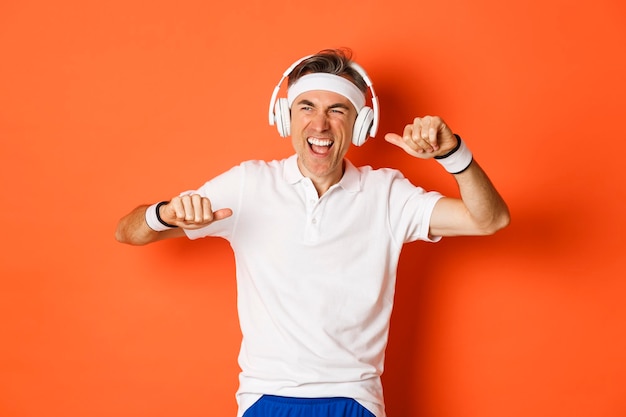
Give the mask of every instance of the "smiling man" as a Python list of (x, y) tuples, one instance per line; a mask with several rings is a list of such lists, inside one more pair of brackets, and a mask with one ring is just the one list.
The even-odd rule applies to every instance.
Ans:
[[(234, 250), (237, 271), (238, 311), (243, 338), (239, 355), (240, 385), (237, 393), (238, 417), (385, 417), (381, 377), (394, 294), (397, 265), (403, 243), (419, 240), (435, 242), (446, 236), (491, 234), (509, 224), (509, 214), (506, 205), (465, 144), (439, 117), (418, 117), (405, 126), (401, 134), (388, 133), (384, 139), (418, 159), (435, 158), (458, 182), (461, 198), (452, 198), (412, 185), (398, 170), (355, 166), (345, 157), (350, 145), (360, 146), (377, 131), (378, 105), (370, 79), (345, 50), (326, 50), (298, 61), (283, 74), (289, 78), (287, 98), (276, 98), (282, 80), (275, 89), (270, 103), (270, 123), (275, 124), (281, 136), (291, 136), (295, 155), (280, 161), (246, 161), (193, 190), (155, 204), (139, 206), (119, 221), (116, 236), (120, 242), (141, 245), (172, 237), (197, 238), (211, 236), (226, 238)], [(373, 109), (366, 105), (366, 91), (371, 90)]]
[(343, 174), (343, 161), (351, 142), (352, 130), (357, 114), (356, 109), (347, 98), (336, 93), (318, 90), (301, 93), (291, 108), (292, 143), (297, 155), (297, 161), (300, 171), (312, 180), (319, 194), (323, 195), (331, 186), (339, 181)]

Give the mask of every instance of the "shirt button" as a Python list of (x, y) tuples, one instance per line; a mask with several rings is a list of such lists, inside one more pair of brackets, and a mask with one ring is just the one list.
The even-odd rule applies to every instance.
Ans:
[(313, 224), (316, 224), (317, 223), (317, 219), (315, 218), (313, 218), (312, 221)]

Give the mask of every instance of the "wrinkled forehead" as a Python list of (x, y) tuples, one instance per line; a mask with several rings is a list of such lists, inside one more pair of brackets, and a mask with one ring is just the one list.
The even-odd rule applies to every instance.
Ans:
[(357, 86), (347, 79), (334, 74), (324, 73), (310, 73), (299, 78), (294, 84), (289, 87), (287, 96), (288, 102), (290, 108), (297, 97), (301, 94), (310, 91), (318, 90), (334, 92), (347, 98), (354, 106), (358, 113), (365, 105), (365, 95)]

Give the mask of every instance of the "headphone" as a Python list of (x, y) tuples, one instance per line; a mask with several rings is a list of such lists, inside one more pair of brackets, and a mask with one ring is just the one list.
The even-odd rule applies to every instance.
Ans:
[[(365, 106), (360, 110), (355, 121), (352, 138), (352, 143), (357, 146), (363, 145), (367, 140), (369, 136), (374, 137), (378, 129), (379, 117), (379, 110), (378, 99), (370, 79), (362, 67), (353, 62), (349, 65), (360, 74), (365, 82), (371, 93), (372, 108)], [(274, 89), (271, 98), (269, 106), (269, 125), (275, 125), (281, 137), (286, 137), (290, 135), (290, 120), (291, 114), (287, 98), (277, 98), (282, 83), (300, 63), (314, 55), (308, 55), (293, 63), (283, 74), (280, 80)]]

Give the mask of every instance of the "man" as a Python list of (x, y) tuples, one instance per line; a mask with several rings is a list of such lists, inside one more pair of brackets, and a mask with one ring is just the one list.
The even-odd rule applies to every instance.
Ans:
[[(359, 145), (375, 133), (378, 122), (378, 103), (370, 80), (362, 69), (350, 60), (348, 51), (326, 50), (296, 62), (282, 77), (289, 77), (287, 98), (276, 99), (282, 79), (276, 88), (270, 104), (270, 123), (276, 123), (281, 136), (290, 136), (296, 154), (282, 161), (246, 161), (194, 190), (150, 206), (141, 205), (119, 221), (116, 237), (120, 242), (141, 245), (167, 238), (217, 236), (227, 239), (234, 250), (237, 272), (238, 308), (243, 337), (239, 357), (241, 372), (237, 396), (240, 417), (266, 416), (381, 417), (385, 416), (381, 378), (394, 292), (396, 268), (403, 243), (417, 240), (436, 241), (443, 236), (491, 234), (509, 224), (509, 210), (463, 141), (438, 117), (419, 117), (405, 127), (402, 134), (388, 133), (384, 138), (418, 159), (435, 158), (457, 181), (462, 199), (450, 198), (414, 186), (396, 170), (354, 166), (344, 157), (351, 143)], [(365, 105), (367, 88), (371, 91), (374, 110)]]

